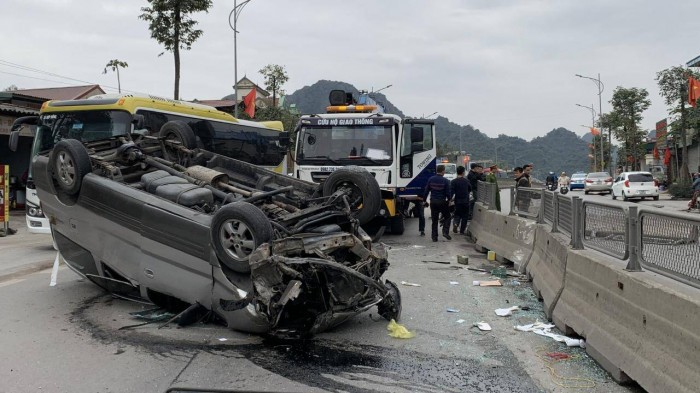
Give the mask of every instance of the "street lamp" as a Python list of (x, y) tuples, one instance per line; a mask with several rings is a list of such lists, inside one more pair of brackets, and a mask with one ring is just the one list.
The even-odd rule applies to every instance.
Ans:
[(434, 112), (426, 116), (423, 116), (424, 119), (430, 118), (432, 116), (438, 114), (437, 110), (436, 112)]
[[(601, 170), (603, 170), (604, 160), (604, 150), (602, 128), (602, 93), (604, 90), (604, 85), (600, 79), (600, 73), (597, 78), (585, 76), (579, 74), (575, 74), (575, 76), (581, 78), (590, 80), (594, 82), (598, 88), (599, 104), (599, 118), (601, 130)], [(608, 167), (611, 174), (613, 173), (612, 162), (612, 133), (609, 131), (608, 135), (609, 139), (609, 160)]]
[[(576, 106), (588, 109), (591, 111), (592, 121), (592, 128), (596, 127), (595, 126), (595, 111), (592, 104), (589, 108), (589, 106), (582, 105), (580, 104), (576, 104)], [(597, 170), (597, 162), (595, 142), (595, 135), (593, 135), (593, 147), (594, 167), (594, 171)], [(601, 157), (601, 168), (603, 164), (603, 159)], [(601, 150), (602, 148), (602, 134), (601, 136)]]
[(389, 88), (393, 86), (394, 85), (390, 84), (377, 90), (376, 91), (372, 90), (371, 93), (377, 93), (381, 91)]
[[(228, 21), (230, 27), (234, 33), (234, 99), (234, 117), (238, 118), (238, 103), (237, 84), (238, 80), (237, 75), (237, 21), (239, 16), (243, 9), (251, 0), (246, 0), (238, 4), (238, 0), (234, 0), (234, 6), (229, 15)], [(230, 22), (233, 16), (233, 24)]]

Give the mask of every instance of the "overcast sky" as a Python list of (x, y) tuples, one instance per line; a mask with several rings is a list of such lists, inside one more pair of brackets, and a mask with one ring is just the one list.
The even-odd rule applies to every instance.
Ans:
[[(650, 128), (667, 114), (654, 80), (656, 72), (670, 66), (681, 65), (700, 54), (699, 1), (561, 0), (553, 1), (443, 0), (390, 0), (365, 2), (329, 0), (251, 0), (239, 17), (238, 54), (239, 78), (246, 74), (255, 82), (263, 82), (257, 71), (269, 62), (286, 66), (290, 79), (285, 88), (288, 93), (321, 79), (346, 81), (363, 90), (393, 85), (383, 93), (407, 115), (418, 116), (436, 111), (458, 124), (470, 124), (488, 135), (508, 134), (531, 139), (561, 126), (583, 135), (591, 121), (590, 112), (575, 104), (599, 106), (595, 83), (573, 75), (600, 76), (604, 83), (603, 110), (608, 111), (612, 90), (617, 86), (647, 88), (653, 105), (644, 115), (643, 127)], [(108, 87), (117, 87), (116, 74), (101, 74), (106, 62), (117, 57), (130, 65), (121, 75), (123, 89), (172, 97), (173, 58), (170, 52), (158, 57), (162, 49), (150, 36), (146, 22), (137, 19), (145, 0), (2, 0), (0, 60)], [(226, 22), (234, 0), (217, 0), (209, 13), (195, 16), (204, 34), (189, 51), (182, 52), (181, 96), (185, 99), (218, 99), (231, 92), (234, 79), (233, 33)], [(13, 84), (23, 88), (64, 86), (81, 83), (0, 64), (0, 90)]]

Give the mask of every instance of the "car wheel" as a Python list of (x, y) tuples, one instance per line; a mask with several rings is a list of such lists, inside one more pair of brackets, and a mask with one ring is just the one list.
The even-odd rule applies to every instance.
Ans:
[(258, 246), (271, 240), (273, 236), (272, 227), (266, 215), (254, 205), (246, 202), (234, 202), (223, 207), (216, 212), (212, 220), (211, 229), (211, 240), (217, 256), (222, 263), (233, 270), (240, 273), (250, 273), (250, 267), (248, 262), (250, 255)]
[(585, 193), (585, 195), (589, 195), (589, 191), (584, 191)]
[[(179, 142), (184, 147), (188, 149), (193, 149), (197, 147), (196, 137), (193, 130), (191, 128), (186, 122), (177, 120), (167, 122), (160, 128), (160, 136), (166, 140)], [(170, 148), (166, 145), (163, 153), (166, 159), (174, 162), (178, 156), (177, 152)]]
[(343, 189), (349, 194), (349, 201), (351, 205), (352, 216), (358, 220), (361, 225), (369, 222), (377, 215), (381, 206), (381, 192), (378, 183), (374, 178), (366, 169), (356, 166), (347, 166), (332, 172), (324, 182), (322, 188), (324, 197), (330, 196), (338, 190)]
[(611, 192), (612, 199), (615, 200), (617, 199), (616, 195), (613, 193), (615, 192)]
[(628, 200), (629, 202), (629, 199), (624, 192), (624, 190), (622, 193), (623, 201), (627, 202)]
[(659, 196), (657, 195), (658, 196), (654, 196), (653, 199), (654, 201), (658, 201), (659, 200)]
[(53, 149), (50, 155), (50, 170), (53, 178), (59, 189), (69, 196), (73, 196), (79, 193), (83, 177), (92, 171), (91, 161), (87, 150), (81, 142), (75, 139), (65, 139), (58, 142)]

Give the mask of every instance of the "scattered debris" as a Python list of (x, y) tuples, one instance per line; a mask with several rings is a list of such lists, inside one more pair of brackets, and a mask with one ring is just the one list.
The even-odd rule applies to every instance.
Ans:
[(458, 313), (461, 311), (458, 309), (448, 308), (445, 310), (449, 313)]
[(403, 281), (401, 281), (401, 284), (405, 286), (421, 287), (422, 285), (420, 284)]
[(482, 321), (475, 324), (473, 325), (475, 326), (481, 330), (484, 331), (490, 331), (492, 330), (491, 326), (487, 323), (483, 321)]
[(547, 352), (549, 353), (545, 353), (545, 356), (555, 360), (566, 360), (571, 358), (571, 355), (565, 353), (559, 352)]
[(496, 286), (502, 286), (502, 283), (498, 280), (495, 280), (491, 281), (480, 281), (479, 286), (483, 287)]
[(446, 264), (450, 264), (452, 263), (448, 261), (444, 261), (428, 260), (424, 260), (421, 262), (426, 263), (431, 263)]
[(456, 281), (450, 281), (450, 283), (449, 281), (450, 285), (457, 285), (460, 283)]
[(59, 266), (60, 252), (57, 252), (54, 262), (51, 274), (50, 283), (50, 287), (56, 286), (57, 282), (57, 278), (58, 270)]
[(517, 330), (525, 332), (532, 332), (542, 336), (549, 337), (558, 342), (564, 342), (567, 346), (572, 347), (578, 347), (585, 348), (585, 340), (581, 339), (573, 338), (551, 332), (551, 329), (556, 326), (552, 324), (545, 324), (539, 321), (534, 322), (536, 323), (530, 324), (517, 326), (513, 327)]
[(406, 339), (413, 338), (415, 335), (402, 325), (398, 324), (393, 318), (388, 324), (387, 329), (389, 332), (389, 336), (396, 338)]
[(497, 267), (497, 268), (492, 270), (491, 273), (494, 276), (500, 278), (506, 278), (507, 276), (507, 272), (505, 267)]
[(494, 261), (496, 258), (496, 253), (493, 251), (488, 251), (487, 254), (487, 260), (492, 261)]
[(219, 338), (218, 341), (223, 342), (227, 341), (229, 339), (225, 338)]
[(514, 307), (496, 309), (495, 311), (496, 315), (503, 317), (512, 315), (513, 312), (518, 310), (521, 309), (517, 306), (512, 306)]
[(465, 321), (464, 319), (460, 319), (456, 321), (456, 323), (461, 324), (465, 322)]
[(472, 285), (475, 286), (480, 286), (480, 281), (476, 280), (472, 282)]
[(483, 272), (488, 273), (488, 271), (484, 269), (472, 267), (469, 267), (466, 269), (479, 272)]
[(429, 267), (426, 269), (431, 270), (455, 270), (464, 269), (460, 266), (456, 266), (452, 265), (453, 266), (441, 267)]
[(467, 257), (469, 256), (459, 255), (457, 257), (457, 262), (460, 264), (464, 265), (468, 265), (469, 258)]

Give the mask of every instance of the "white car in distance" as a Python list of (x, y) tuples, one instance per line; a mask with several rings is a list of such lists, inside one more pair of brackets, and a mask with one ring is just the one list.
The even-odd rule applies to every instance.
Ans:
[(641, 199), (652, 198), (655, 200), (659, 199), (658, 185), (650, 172), (622, 172), (615, 180), (612, 187), (612, 199), (614, 200), (620, 197), (627, 201), (633, 198), (637, 198)]

